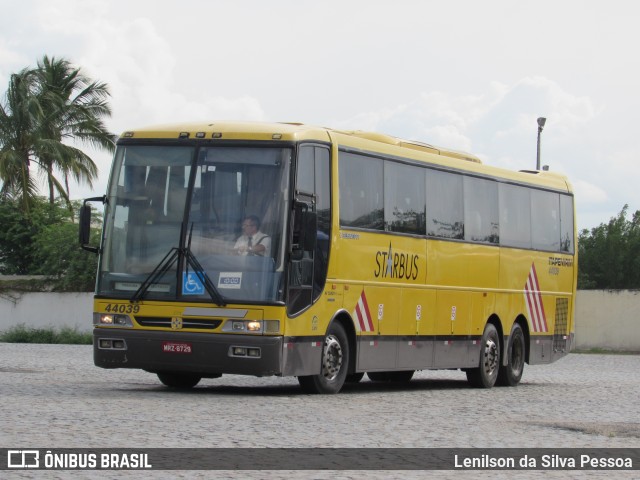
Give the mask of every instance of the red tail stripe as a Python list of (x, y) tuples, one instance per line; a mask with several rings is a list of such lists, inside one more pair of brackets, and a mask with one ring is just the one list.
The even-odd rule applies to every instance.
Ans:
[(363, 289), (363, 291), (360, 298), (364, 307), (365, 313), (365, 317), (368, 323), (369, 328), (369, 332), (374, 330), (372, 319), (368, 305), (365, 294)]
[(358, 320), (361, 331), (366, 331), (366, 329), (364, 321), (362, 317), (362, 313), (360, 309), (360, 304), (358, 303), (355, 310), (356, 316)]

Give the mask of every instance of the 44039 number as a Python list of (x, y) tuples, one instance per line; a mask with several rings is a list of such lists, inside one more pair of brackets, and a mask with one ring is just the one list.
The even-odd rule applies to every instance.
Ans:
[(107, 304), (106, 309), (105, 307), (105, 312), (110, 313), (131, 314), (135, 314), (139, 313), (140, 309), (140, 305), (126, 304)]

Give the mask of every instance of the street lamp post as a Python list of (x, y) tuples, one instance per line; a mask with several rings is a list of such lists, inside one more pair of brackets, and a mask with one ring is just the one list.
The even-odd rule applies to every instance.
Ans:
[(537, 154), (536, 171), (540, 171), (541, 167), (540, 162), (540, 144), (541, 132), (542, 132), (546, 122), (546, 118), (540, 116), (537, 120), (538, 127), (537, 144)]

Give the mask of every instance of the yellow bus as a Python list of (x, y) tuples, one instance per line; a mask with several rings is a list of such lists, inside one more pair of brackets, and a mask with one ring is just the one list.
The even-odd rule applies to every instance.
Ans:
[[(133, 368), (155, 373), (163, 384), (175, 388), (192, 388), (203, 378), (215, 378), (225, 374), (296, 376), (305, 392), (337, 393), (345, 383), (361, 381), (365, 373), (372, 382), (407, 382), (418, 369), (461, 369), (473, 386), (517, 385), (526, 364), (550, 363), (571, 350), (577, 269), (575, 216), (572, 190), (565, 177), (546, 171), (513, 172), (485, 165), (473, 155), (375, 133), (336, 130), (289, 123), (245, 123), (175, 124), (126, 132), (119, 139), (106, 196), (86, 200), (81, 213), (80, 244), (100, 254), (94, 305), (94, 363), (102, 368)], [(87, 245), (91, 209), (87, 201), (104, 201), (104, 224), (100, 247)]]

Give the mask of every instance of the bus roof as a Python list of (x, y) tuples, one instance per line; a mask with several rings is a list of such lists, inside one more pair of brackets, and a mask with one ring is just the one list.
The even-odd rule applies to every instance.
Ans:
[(472, 154), (416, 141), (403, 139), (384, 134), (357, 130), (349, 131), (333, 129), (292, 122), (261, 122), (221, 121), (219, 122), (181, 123), (151, 126), (124, 132), (120, 138), (151, 139), (192, 139), (225, 140), (295, 141), (312, 140), (327, 142), (335, 141), (340, 145), (376, 153), (380, 153), (422, 161), (458, 170), (466, 170), (478, 174), (567, 191), (571, 191), (571, 187), (565, 176), (554, 172), (529, 170), (518, 172), (482, 164), (481, 159)]
[(471, 161), (481, 163), (479, 158), (469, 153), (443, 148), (412, 140), (406, 140), (380, 133), (363, 131), (343, 131), (320, 127), (316, 127), (300, 123), (229, 122), (217, 122), (213, 123), (188, 123), (154, 126), (142, 128), (124, 133), (122, 137), (151, 138), (182, 138), (200, 138), (243, 138), (264, 137), (263, 139), (299, 140), (303, 137), (324, 137), (328, 140), (328, 132), (337, 132), (342, 134), (387, 144)]
[(151, 126), (124, 132), (121, 137), (126, 138), (153, 139), (174, 139), (183, 138), (200, 139), (247, 140), (273, 140), (296, 141), (307, 139), (313, 139), (330, 142), (329, 129), (316, 127), (298, 123), (237, 122), (217, 122), (183, 123)]

